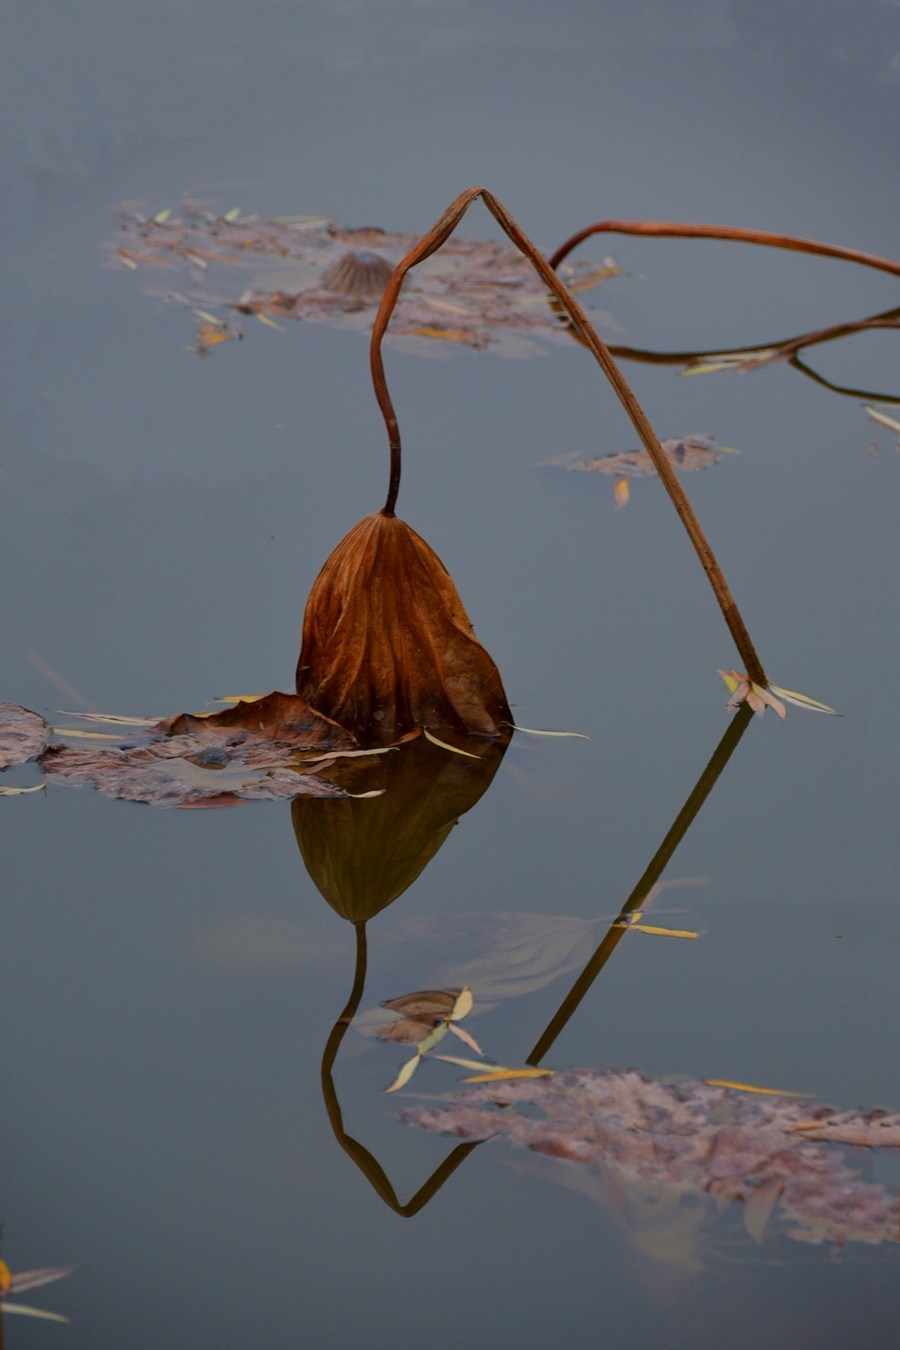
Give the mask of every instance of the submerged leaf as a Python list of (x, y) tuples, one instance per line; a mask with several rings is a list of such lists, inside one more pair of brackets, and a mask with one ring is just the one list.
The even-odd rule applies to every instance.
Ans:
[(432, 730), (448, 728), (497, 737), (511, 716), (497, 668), (477, 638), (448, 571), (423, 539), (399, 518), (378, 513), (360, 520), (335, 549), (317, 577), (306, 605), (296, 688), (303, 699), (358, 735), (393, 740), (400, 734), (422, 727)]
[(381, 1007), (400, 1013), (408, 1017), (421, 1017), (425, 1016), (446, 1017), (451, 1015), (462, 991), (433, 990), (416, 992), (380, 1002)]
[[(812, 1141), (810, 1130), (818, 1130), (834, 1140), (849, 1138), (855, 1126), (867, 1141), (896, 1144), (900, 1118), (882, 1113), (845, 1113), (839, 1120), (830, 1108), (817, 1108), (811, 1121), (810, 1103), (781, 1097), (746, 1095), (681, 1077), (656, 1081), (633, 1071), (600, 1072), (586, 1068), (528, 1081), (502, 1083), (500, 1075), (511, 1072), (469, 1064), (491, 1079), (484, 1088), (458, 1093), (450, 1103), (404, 1110), (400, 1118), (419, 1126), (469, 1140), (500, 1137), (533, 1153), (577, 1162), (603, 1180), (607, 1200), (612, 1189), (618, 1196), (617, 1210), (639, 1214), (642, 1196), (653, 1202), (632, 1235), (645, 1253), (672, 1254), (648, 1239), (665, 1212), (689, 1206), (711, 1224), (727, 1200), (742, 1202), (742, 1218), (757, 1241), (777, 1219), (779, 1232), (806, 1243), (897, 1242), (897, 1199), (895, 1191), (863, 1179), (832, 1145)], [(569, 1185), (574, 1172), (568, 1168), (548, 1174)], [(880, 1130), (875, 1116), (888, 1122)]]

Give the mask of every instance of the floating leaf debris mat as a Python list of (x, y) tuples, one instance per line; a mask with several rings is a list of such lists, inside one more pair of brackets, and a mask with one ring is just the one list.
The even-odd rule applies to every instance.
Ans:
[[(180, 212), (160, 211), (153, 217), (124, 206), (107, 251), (114, 264), (141, 274), (151, 294), (191, 309), (197, 326), (197, 349), (203, 353), (243, 332), (241, 315), (279, 326), (282, 320), (320, 322), (368, 333), (377, 306), (396, 264), (420, 238), (417, 234), (392, 233), (375, 227), (348, 229), (322, 217), (286, 217), (269, 220), (231, 210), (221, 214), (188, 204)], [(457, 239), (449, 243), (407, 282), (391, 325), (390, 341), (406, 345), (445, 343), (488, 349), (507, 355), (525, 355), (548, 343), (572, 343), (568, 323), (548, 304), (547, 289), (519, 251), (498, 242)], [(564, 264), (560, 274), (572, 289), (587, 290), (618, 271), (613, 262)]]
[[(291, 799), (300, 796), (341, 797), (346, 794), (338, 782), (342, 765), (383, 752), (363, 749), (353, 736), (293, 695), (276, 692), (257, 700), (243, 700), (221, 713), (160, 719), (122, 718), (97, 714), (67, 714), (66, 721), (80, 724), (50, 728), (37, 714), (28, 714), (45, 729), (22, 749), (19, 761), (35, 758), (50, 783), (91, 787), (108, 796), (166, 807), (228, 806), (247, 800)], [(0, 710), (0, 744), (9, 726), (18, 727), (26, 710), (3, 704)]]
[[(862, 1179), (847, 1155), (830, 1144), (900, 1147), (900, 1117), (881, 1110), (843, 1113), (779, 1094), (747, 1093), (683, 1078), (654, 1080), (633, 1071), (582, 1070), (492, 1084), (464, 1091), (439, 1105), (410, 1108), (401, 1113), (406, 1122), (468, 1140), (500, 1138), (536, 1153), (594, 1168), (609, 1197), (625, 1208), (655, 1191), (657, 1219), (661, 1201), (683, 1208), (700, 1205), (707, 1219), (725, 1202), (740, 1202), (746, 1230), (759, 1241), (768, 1225), (795, 1240), (809, 1243), (858, 1241), (869, 1243), (898, 1242), (898, 1197), (896, 1191)], [(570, 1171), (561, 1180), (574, 1185)]]

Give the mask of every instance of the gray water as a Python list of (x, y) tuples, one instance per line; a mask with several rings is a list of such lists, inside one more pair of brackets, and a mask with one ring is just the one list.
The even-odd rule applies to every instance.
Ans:
[[(347, 224), (424, 232), (463, 186), (485, 183), (547, 250), (593, 218), (655, 218), (753, 225), (896, 255), (900, 13), (888, 0), (780, 3), (707, 0), (249, 3), (197, 0), (136, 8), (87, 0), (77, 7), (38, 3), (8, 11), (2, 63), (4, 340), (0, 492), (1, 698), (58, 718), (75, 697), (103, 712), (160, 715), (207, 707), (216, 696), (291, 687), (303, 601), (323, 560), (349, 527), (383, 500), (387, 460), (362, 337), (315, 324), (253, 329), (200, 362), (184, 310), (142, 294), (142, 278), (102, 266), (118, 205), (140, 200), (151, 213), (192, 196), (266, 215), (322, 214)], [(593, 1338), (622, 1350), (896, 1344), (896, 1248), (711, 1245), (699, 1273), (653, 1262), (577, 1182), (494, 1145), (478, 1148), (413, 1219), (393, 1214), (334, 1140), (319, 1087), (320, 1055), (353, 981), (354, 933), (322, 900), (301, 864), (286, 804), (169, 813), (65, 789), (3, 800), (0, 1021), (4, 1034), (0, 1215), (9, 1265), (78, 1264), (76, 1275), (22, 1300), (69, 1314), (71, 1329), (6, 1317), (10, 1346), (537, 1346)], [(685, 480), (773, 681), (835, 705), (846, 716), (755, 720), (665, 876), (696, 881), (659, 898), (670, 925), (704, 931), (696, 943), (629, 935), (553, 1047), (548, 1065), (625, 1066), (783, 1087), (843, 1106), (898, 1106), (897, 594), (900, 469), (895, 437), (868, 421), (859, 398), (837, 395), (782, 363), (755, 372), (678, 378), (675, 368), (628, 363), (627, 374), (661, 436), (707, 432), (743, 453)], [(366, 1008), (472, 963), (517, 915), (614, 917), (673, 819), (727, 724), (719, 668), (735, 664), (729, 634), (659, 483), (640, 480), (617, 512), (608, 477), (546, 472), (546, 459), (630, 449), (636, 436), (587, 355), (573, 346), (518, 361), (456, 350), (450, 360), (391, 351), (386, 361), (407, 447), (400, 512), (444, 558), (524, 726), (576, 729), (591, 740), (515, 740), (488, 792), (409, 892), (370, 923)], [(720, 244), (606, 238), (624, 271), (599, 294), (609, 340), (659, 349), (750, 345), (877, 312), (898, 303), (896, 279), (847, 265)], [(405, 1201), (452, 1147), (397, 1122), (398, 1099), (382, 1094), (407, 1053), (348, 1032), (335, 1071), (347, 1129), (376, 1155)], [(472, 1019), (473, 1032), (496, 1061), (520, 1065), (568, 988), (559, 977)], [(883, 331), (815, 349), (810, 364), (837, 385), (898, 393), (895, 335)], [(409, 1091), (447, 1093), (457, 1071), (425, 1064)], [(462, 232), (495, 238), (495, 224), (477, 207)], [(895, 1162), (860, 1164), (896, 1188)]]

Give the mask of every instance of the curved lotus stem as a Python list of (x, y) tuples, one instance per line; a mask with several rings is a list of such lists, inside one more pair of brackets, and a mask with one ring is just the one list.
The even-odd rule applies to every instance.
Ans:
[(693, 238), (705, 238), (748, 243), (849, 261), (900, 276), (900, 263), (861, 251), (780, 233), (735, 227), (671, 222), (606, 220), (594, 223), (573, 235), (551, 256), (550, 265), (555, 268), (579, 244), (592, 235), (600, 233), (615, 233), (656, 237)]
[(380, 346), (407, 272), (438, 249), (447, 239), (474, 200), (480, 197), (515, 246), (527, 257), (570, 318), (576, 334), (597, 360), (635, 427), (699, 557), (751, 681), (764, 687), (769, 683), (735, 601), (691, 505), (647, 417), (606, 345), (602, 342), (578, 302), (556, 275), (555, 271), (501, 203), (484, 187), (472, 187), (459, 194), (432, 228), (399, 262), (384, 294), (373, 324), (370, 348), (370, 361), (375, 394), (384, 419), (390, 445), (390, 480), (383, 515), (394, 516), (401, 471), (401, 442), (396, 414), (388, 390)]

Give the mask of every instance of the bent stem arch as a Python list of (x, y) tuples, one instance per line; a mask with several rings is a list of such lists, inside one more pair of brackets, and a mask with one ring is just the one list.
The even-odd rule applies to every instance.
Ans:
[(459, 194), (427, 234), (400, 260), (386, 288), (373, 324), (370, 347), (370, 362), (375, 395), (385, 422), (390, 448), (390, 480), (383, 515), (394, 516), (401, 474), (401, 441), (396, 413), (388, 390), (381, 349), (382, 340), (397, 301), (406, 272), (440, 248), (476, 199), (480, 197), (505, 233), (530, 262), (569, 317), (576, 334), (598, 362), (632, 422), (698, 555), (751, 682), (766, 687), (768, 680), (731, 591), (691, 505), (647, 417), (610, 352), (592, 326), (584, 311), (531, 240), (526, 236), (504, 205), (485, 188), (472, 186)]
[(556, 268), (575, 247), (589, 237), (599, 233), (615, 233), (656, 237), (683, 238), (704, 238), (747, 243), (849, 261), (900, 277), (900, 263), (861, 251), (776, 232), (705, 224), (651, 221), (604, 220), (590, 225), (574, 234), (560, 246), (550, 259), (550, 266)]

